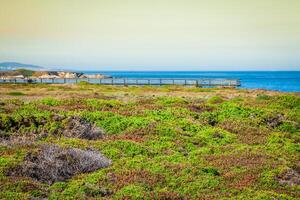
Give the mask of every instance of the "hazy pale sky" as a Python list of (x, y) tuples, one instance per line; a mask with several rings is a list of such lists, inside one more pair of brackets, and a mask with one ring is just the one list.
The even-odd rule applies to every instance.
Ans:
[(78, 69), (105, 70), (300, 70), (300, 0), (0, 0), (0, 62), (13, 61), (52, 67), (73, 67)]

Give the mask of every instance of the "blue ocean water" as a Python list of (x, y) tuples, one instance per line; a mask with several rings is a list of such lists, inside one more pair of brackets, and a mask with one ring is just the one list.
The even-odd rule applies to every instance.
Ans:
[(187, 79), (204, 78), (229, 78), (240, 79), (241, 83), (241, 88), (261, 89), (274, 90), (289, 92), (300, 92), (300, 71), (83, 71), (84, 73), (91, 74), (99, 73), (112, 76), (112, 77), (143, 78), (183, 78)]

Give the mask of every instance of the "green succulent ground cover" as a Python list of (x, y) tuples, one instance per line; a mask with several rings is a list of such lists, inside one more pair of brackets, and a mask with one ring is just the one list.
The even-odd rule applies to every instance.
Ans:
[[(278, 180), (287, 169), (299, 170), (300, 142), (300, 97), (296, 94), (257, 95), (253, 97), (224, 98), (214, 94), (215, 89), (207, 89), (212, 94), (210, 98), (205, 98), (201, 93), (204, 89), (200, 89), (195, 97), (184, 97), (167, 94), (158, 96), (146, 95), (133, 98), (135, 90), (141, 90), (134, 87), (128, 87), (123, 98), (81, 97), (60, 98), (50, 97), (26, 100), (26, 90), (22, 91), (23, 96), (1, 99), (0, 110), (0, 129), (1, 138), (31, 134), (47, 133), (47, 136), (36, 140), (34, 144), (23, 145), (13, 144), (8, 147), (4, 145), (0, 147), (0, 199), (28, 199), (32, 197), (54, 199), (300, 199), (300, 185), (280, 184)], [(27, 153), (33, 149), (36, 144), (54, 143), (59, 145), (84, 149), (89, 148), (97, 149), (113, 161), (112, 166), (86, 174), (80, 174), (65, 182), (57, 182), (52, 185), (44, 184), (27, 177), (12, 177), (6, 175), (6, 171), (21, 162)], [(98, 140), (88, 140), (64, 137), (61, 133), (65, 125), (65, 121), (53, 121), (53, 115), (70, 116), (78, 116), (105, 129), (105, 138)], [(101, 87), (98, 92), (102, 90), (114, 95), (125, 90), (118, 87)], [(83, 85), (75, 93), (92, 90), (95, 86)], [(192, 91), (197, 93), (196, 89), (175, 88), (171, 92)], [(61, 90), (52, 86), (49, 91)], [(168, 87), (160, 89), (168, 92)]]

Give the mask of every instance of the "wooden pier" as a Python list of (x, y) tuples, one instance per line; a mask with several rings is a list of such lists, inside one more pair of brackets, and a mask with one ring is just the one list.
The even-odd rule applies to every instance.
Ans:
[(162, 79), (154, 78), (105, 78), (101, 79), (91, 78), (42, 78), (28, 79), (0, 79), (0, 83), (34, 83), (57, 84), (72, 84), (82, 82), (87, 82), (92, 84), (113, 85), (121, 85), (125, 86), (134, 85), (136, 86), (141, 85), (151, 85), (155, 86), (170, 85), (181, 85), (185, 86), (206, 87), (237, 87), (241, 85), (240, 81), (237, 79), (210, 79), (206, 78), (200, 79), (182, 79), (160, 78)]

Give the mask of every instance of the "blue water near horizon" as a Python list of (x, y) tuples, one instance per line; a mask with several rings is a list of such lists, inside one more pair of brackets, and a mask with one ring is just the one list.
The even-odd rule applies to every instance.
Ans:
[(260, 89), (275, 90), (287, 92), (300, 92), (300, 71), (80, 71), (87, 74), (94, 74), (98, 73), (118, 78), (182, 78), (186, 79), (215, 78), (225, 78), (240, 79), (241, 83), (241, 88), (256, 89)]

